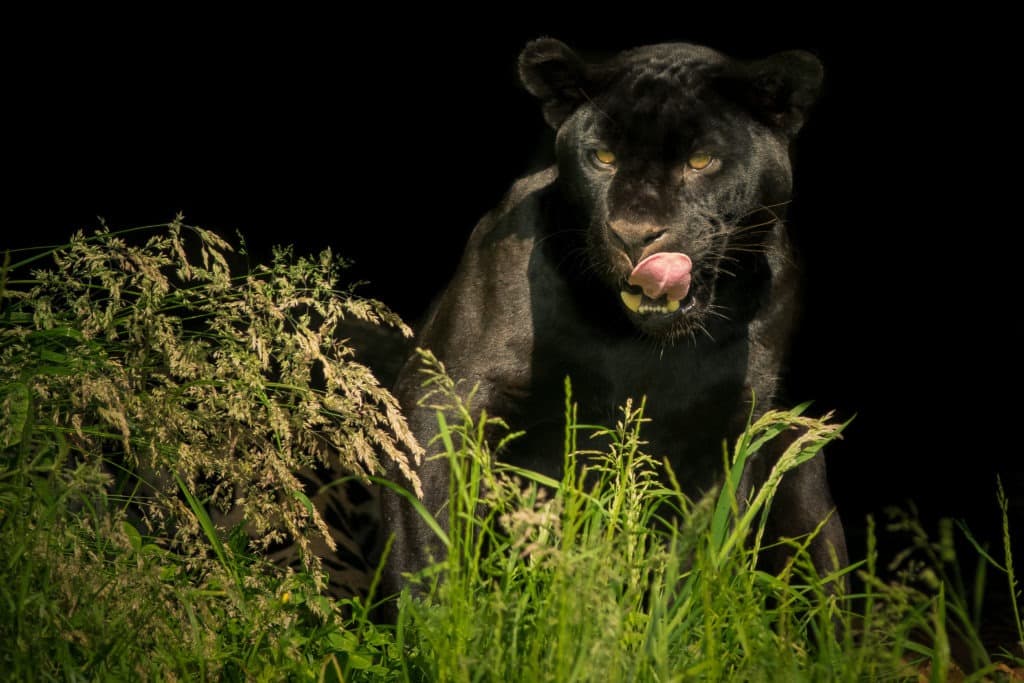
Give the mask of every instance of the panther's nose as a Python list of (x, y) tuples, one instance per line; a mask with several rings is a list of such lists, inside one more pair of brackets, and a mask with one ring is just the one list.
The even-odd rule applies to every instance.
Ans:
[(610, 231), (628, 257), (636, 264), (644, 254), (645, 250), (666, 233), (667, 229), (655, 224), (645, 222), (641, 223), (623, 220), (614, 220), (609, 223)]

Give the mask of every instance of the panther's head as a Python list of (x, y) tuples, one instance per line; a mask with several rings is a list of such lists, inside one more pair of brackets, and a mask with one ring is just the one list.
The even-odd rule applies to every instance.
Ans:
[(520, 55), (520, 76), (527, 90), (542, 101), (545, 119), (556, 131), (558, 183), (585, 235), (575, 250), (585, 255), (584, 267), (608, 286), (607, 295), (641, 331), (663, 339), (708, 328), (711, 320), (748, 315), (769, 276), (768, 252), (791, 192), (789, 147), (819, 89), (823, 70), (816, 57), (804, 52), (785, 52), (754, 63), (735, 61), (707, 48), (685, 44), (656, 45), (625, 52), (609, 62), (588, 64), (561, 42), (546, 38), (531, 42)]

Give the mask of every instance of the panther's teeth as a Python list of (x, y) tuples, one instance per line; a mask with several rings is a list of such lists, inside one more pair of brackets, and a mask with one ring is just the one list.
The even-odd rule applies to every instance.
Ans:
[(645, 304), (643, 295), (625, 290), (620, 290), (620, 296), (625, 306), (634, 313), (646, 314), (653, 313), (669, 314), (674, 313), (680, 309), (681, 305), (681, 301), (668, 299), (665, 304), (661, 304), (649, 301)]
[[(623, 290), (620, 293), (621, 298), (626, 307), (636, 314), (639, 310), (642, 298), (642, 294), (636, 294)], [(678, 306), (678, 302), (676, 302), (677, 308)]]

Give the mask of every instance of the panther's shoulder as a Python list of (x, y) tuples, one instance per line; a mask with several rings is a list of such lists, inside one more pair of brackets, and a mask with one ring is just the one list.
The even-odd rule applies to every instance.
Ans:
[(517, 206), (536, 193), (551, 185), (557, 177), (557, 170), (553, 165), (519, 179), (515, 182), (497, 208), (498, 211), (506, 211)]
[(520, 178), (512, 185), (499, 204), (482, 218), (473, 233), (471, 243), (488, 244), (509, 238), (528, 239), (533, 236), (538, 222), (542, 217), (538, 204), (540, 196), (553, 185), (557, 177), (557, 169), (552, 166)]

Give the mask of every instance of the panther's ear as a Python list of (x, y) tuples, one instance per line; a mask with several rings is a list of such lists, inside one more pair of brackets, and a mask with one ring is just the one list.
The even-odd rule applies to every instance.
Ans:
[(519, 74), (522, 82), (527, 90), (542, 101), (544, 118), (556, 130), (584, 99), (584, 88), (586, 84), (586, 65), (570, 48), (560, 41), (550, 38), (541, 38), (528, 43), (519, 57)]
[(803, 125), (808, 111), (817, 98), (820, 91), (823, 77), (823, 66), (816, 56), (804, 51), (787, 51), (753, 62), (737, 62), (727, 67), (718, 83), (723, 93), (741, 103), (763, 122), (789, 136), (795, 135)]

